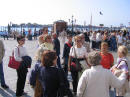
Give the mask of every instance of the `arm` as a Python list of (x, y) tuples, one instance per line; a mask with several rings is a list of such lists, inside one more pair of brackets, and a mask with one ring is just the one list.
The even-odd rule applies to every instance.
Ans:
[(114, 64), (114, 59), (112, 54), (110, 54), (111, 64), (111, 68)]
[(36, 63), (34, 67), (32, 69), (29, 76), (29, 81), (30, 85), (35, 86), (36, 82), (36, 79), (38, 70), (39, 66), (38, 68), (39, 63)]
[(56, 42), (57, 41), (53, 40), (54, 49), (56, 52)]
[(68, 70), (70, 71), (71, 59), (73, 57), (69, 56), (68, 63)]
[(70, 72), (70, 67), (72, 58), (73, 48), (74, 47), (71, 47), (69, 55), (68, 64), (68, 69)]
[(115, 76), (109, 71), (110, 83), (110, 85), (116, 88), (121, 88), (124, 83), (125, 83), (126, 79), (126, 74), (123, 72), (118, 78)]
[[(18, 54), (18, 47), (15, 47), (14, 52), (14, 57), (16, 61), (22, 61), (22, 58), (20, 56), (20, 51)], [(19, 50), (20, 50), (20, 49), (19, 48)]]
[(86, 62), (89, 67), (91, 67), (90, 63), (89, 65), (88, 62), (88, 54), (85, 48), (84, 52), (86, 52), (84, 56)]
[(63, 59), (65, 57), (66, 49), (66, 44), (64, 44), (63, 53)]
[(43, 37), (45, 36), (41, 35), (40, 35), (38, 39), (38, 43), (40, 46), (43, 42), (44, 43)]
[(83, 73), (80, 79), (79, 80), (77, 90), (77, 96), (79, 97), (83, 97), (85, 89), (86, 89), (87, 85), (87, 81), (86, 72), (83, 72)]

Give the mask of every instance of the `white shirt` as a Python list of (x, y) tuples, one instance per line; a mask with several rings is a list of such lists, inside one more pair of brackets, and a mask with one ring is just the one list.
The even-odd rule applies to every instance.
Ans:
[(97, 33), (96, 36), (96, 41), (98, 41), (98, 42), (102, 40), (102, 38), (101, 33)]
[[(71, 47), (70, 52), (69, 54), (70, 56), (75, 57), (74, 48), (75, 48), (75, 52), (76, 52), (77, 58), (84, 58), (84, 57), (87, 57), (88, 54), (85, 47), (83, 46), (81, 48), (77, 48), (77, 46), (73, 46), (73, 47)], [(74, 47), (74, 48), (73, 47)]]
[(119, 35), (117, 37), (118, 40), (117, 43), (123, 43), (123, 37)]
[(91, 39), (92, 41), (96, 41), (96, 34), (94, 33), (92, 33)]
[(91, 69), (88, 69), (84, 71), (78, 83), (77, 93), (77, 97), (110, 97), (109, 94), (109, 86), (111, 86), (115, 88), (119, 88), (124, 84), (126, 77), (126, 76), (123, 72), (119, 78), (115, 77), (110, 71), (110, 70), (105, 69), (100, 65), (97, 66), (92, 66)]
[[(27, 56), (28, 55), (25, 47), (21, 46), (16, 46), (14, 49), (14, 57), (16, 61), (22, 61), (22, 57), (25, 56)], [(18, 51), (18, 47), (19, 49), (19, 54)]]

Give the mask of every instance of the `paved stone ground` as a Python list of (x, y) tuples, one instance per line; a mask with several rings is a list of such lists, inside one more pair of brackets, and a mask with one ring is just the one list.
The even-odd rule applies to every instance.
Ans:
[[(7, 64), (8, 64), (9, 58), (9, 57), (11, 54), (14, 47), (17, 43), (16, 40), (11, 39), (7, 40), (4, 40), (1, 38), (0, 39), (2, 39), (3, 41), (5, 46), (6, 52), (3, 62), (4, 68), (5, 79), (8, 86), (9, 84), (9, 89), (5, 90), (0, 87), (0, 97), (17, 97), (15, 96), (16, 86), (16, 81), (17, 79), (16, 70), (9, 68)], [(37, 41), (35, 40), (31, 40), (33, 41), (26, 41), (25, 46), (27, 49), (29, 55), (33, 58), (33, 62), (32, 66), (34, 65), (35, 61), (33, 57), (35, 56), (35, 52), (37, 48)], [(27, 92), (27, 95), (24, 96), (28, 97), (33, 97), (33, 92), (34, 94), (33, 89), (29, 86), (30, 85), (26, 83), (25, 88), (25, 92)], [(112, 52), (113, 56), (114, 54), (114, 58), (116, 61), (117, 56), (116, 52)], [(61, 38), (60, 37), (61, 43), (61, 51), (63, 51), (62, 48), (63, 50), (63, 42)], [(130, 97), (130, 94), (128, 94), (127, 97)], [(129, 58), (130, 60), (130, 55)], [(62, 52), (61, 53), (62, 56)], [(30, 69), (29, 70), (30, 72)]]

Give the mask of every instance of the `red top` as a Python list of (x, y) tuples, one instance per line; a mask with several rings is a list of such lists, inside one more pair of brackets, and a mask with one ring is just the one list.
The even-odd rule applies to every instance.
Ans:
[(114, 60), (113, 55), (110, 53), (105, 54), (105, 55), (101, 53), (100, 54), (102, 58), (101, 61), (101, 65), (106, 69), (110, 69), (112, 66), (114, 62)]

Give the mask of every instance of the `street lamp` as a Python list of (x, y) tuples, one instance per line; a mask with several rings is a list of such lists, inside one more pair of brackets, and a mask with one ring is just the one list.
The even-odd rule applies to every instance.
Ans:
[(72, 19), (70, 20), (69, 18), (69, 21), (72, 25), (72, 29), (71, 30), (72, 36), (74, 34), (74, 30), (73, 32), (74, 28), (74, 21), (76, 23), (76, 19), (74, 20), (74, 16), (72, 14)]

